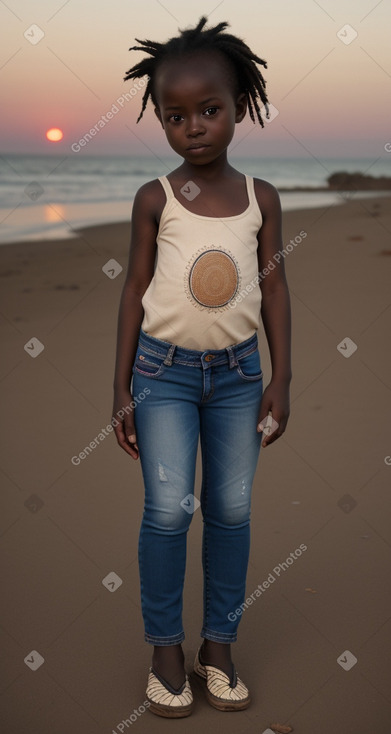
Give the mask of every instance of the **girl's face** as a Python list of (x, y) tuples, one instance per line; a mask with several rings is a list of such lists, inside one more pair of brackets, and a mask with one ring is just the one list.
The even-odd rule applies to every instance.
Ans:
[(155, 112), (162, 125), (171, 148), (188, 162), (194, 165), (204, 165), (212, 161), (225, 152), (234, 134), (235, 124), (243, 119), (246, 113), (247, 103), (245, 93), (240, 94), (235, 100), (226, 65), (222, 61), (219, 53), (203, 52), (178, 61), (167, 61), (158, 69), (155, 82), (155, 95), (157, 102)]

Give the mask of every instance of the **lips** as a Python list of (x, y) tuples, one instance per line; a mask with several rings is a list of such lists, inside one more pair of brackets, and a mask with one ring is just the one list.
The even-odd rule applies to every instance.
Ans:
[(209, 145), (208, 144), (200, 143), (196, 143), (198, 144), (194, 144), (188, 147), (187, 150), (195, 150), (201, 148), (209, 147)]

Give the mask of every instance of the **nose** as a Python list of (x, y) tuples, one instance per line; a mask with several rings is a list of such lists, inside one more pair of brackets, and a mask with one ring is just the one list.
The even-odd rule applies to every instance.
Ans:
[(186, 132), (187, 136), (194, 136), (205, 133), (205, 125), (204, 127), (201, 117), (197, 114), (195, 114), (190, 116), (187, 127)]

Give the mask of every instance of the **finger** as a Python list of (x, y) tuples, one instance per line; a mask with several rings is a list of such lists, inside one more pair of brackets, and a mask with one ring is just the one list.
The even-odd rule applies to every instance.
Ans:
[(257, 431), (262, 432), (266, 435), (269, 436), (279, 429), (280, 425), (280, 422), (274, 418), (271, 412), (267, 414), (263, 414), (263, 418), (259, 422), (257, 426)]
[(266, 419), (268, 415), (272, 412), (272, 404), (270, 400), (263, 398), (260, 405), (259, 410), (259, 416), (258, 425), (262, 419)]
[(280, 434), (281, 430), (281, 426), (278, 420), (275, 420), (271, 414), (266, 415), (257, 426), (257, 431), (262, 432), (263, 433), (262, 446), (265, 447), (269, 444), (273, 442)]
[(117, 439), (117, 441), (123, 440), (125, 437), (124, 431), (123, 428), (122, 423), (119, 424), (115, 426), (114, 427), (114, 432)]
[(121, 448), (129, 455), (134, 459), (138, 459), (139, 458), (139, 454), (138, 450), (134, 448), (130, 445), (129, 444), (125, 438), (125, 441), (118, 442)]
[(134, 459), (137, 460), (139, 457), (139, 453), (138, 448), (133, 448), (127, 444), (126, 443), (125, 448), (126, 452)]
[(136, 443), (136, 433), (133, 412), (129, 415), (125, 416), (123, 425), (125, 433), (127, 440), (131, 443)]
[(261, 445), (265, 447), (276, 441), (276, 440), (282, 436), (285, 431), (285, 426), (286, 422), (282, 418), (281, 421), (278, 425), (276, 429), (264, 437)]
[(279, 438), (279, 434), (278, 433), (274, 433), (274, 434), (270, 436), (266, 436), (262, 441), (262, 447), (266, 447), (275, 441)]
[(137, 439), (135, 434), (130, 434), (132, 435), (128, 435), (128, 439), (129, 443), (133, 445), (137, 450), (138, 451)]
[(139, 450), (137, 444), (133, 443), (130, 443), (128, 439), (125, 435), (125, 432), (122, 423), (117, 426), (114, 429), (119, 446), (134, 459), (138, 459), (139, 455)]

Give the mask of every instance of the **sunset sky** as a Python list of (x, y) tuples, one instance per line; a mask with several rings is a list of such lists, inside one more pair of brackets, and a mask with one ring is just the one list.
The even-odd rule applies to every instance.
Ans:
[[(3, 39), (0, 54), (2, 103), (0, 152), (53, 153), (68, 155), (131, 155), (172, 154), (150, 103), (137, 126), (143, 91), (138, 91), (79, 152), (74, 152), (71, 147), (89, 131), (134, 84), (122, 80), (126, 70), (145, 54), (128, 50), (135, 38), (165, 41), (182, 29), (193, 26), (204, 13), (210, 26), (225, 20), (230, 23), (229, 31), (245, 40), (254, 52), (268, 61), (268, 70), (261, 69), (266, 79), (268, 98), (279, 113), (263, 130), (247, 117), (237, 128), (230, 148), (234, 155), (253, 156), (302, 156), (308, 150), (315, 155), (327, 157), (347, 156), (376, 158), (385, 155), (384, 146), (391, 141), (390, 119), (391, 69), (389, 34), (391, 17), (390, 2), (374, 0), (294, 0), (232, 0), (193, 2), (174, 0), (112, 0), (100, 3), (95, 0), (8, 0), (0, 5), (0, 21)], [(61, 142), (49, 142), (45, 135), (49, 128), (59, 128), (65, 133)]]

